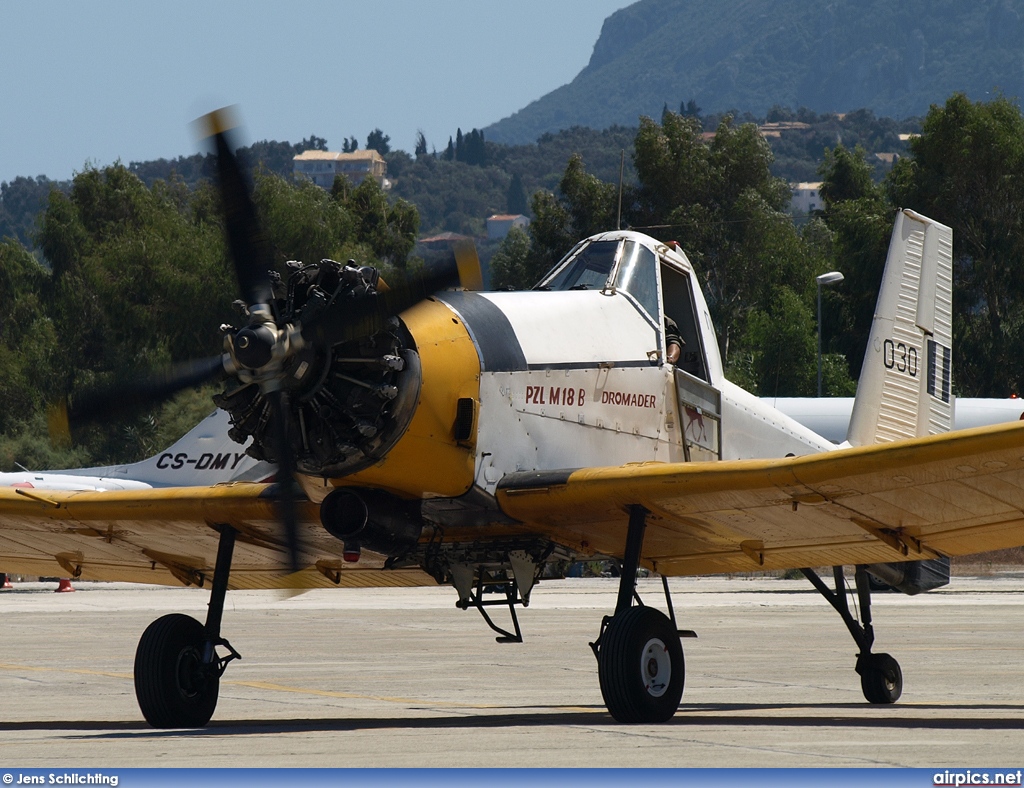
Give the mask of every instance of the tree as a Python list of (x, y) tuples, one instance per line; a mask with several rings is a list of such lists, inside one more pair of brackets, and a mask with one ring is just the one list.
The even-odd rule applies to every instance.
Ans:
[(4, 404), (0, 411), (0, 433), (11, 430), (17, 423), (29, 417), (48, 400), (52, 400), (59, 390), (59, 375), (56, 333), (52, 322), (44, 309), (44, 300), (50, 278), (48, 272), (15, 240), (0, 241), (0, 302), (5, 306), (0, 312), (0, 399)]
[(365, 178), (360, 184), (345, 195), (340, 204), (351, 214), (354, 223), (355, 237), (358, 242), (366, 245), (378, 259), (400, 269), (405, 267), (408, 256), (414, 245), (419, 226), (419, 217), (415, 207), (403, 200), (397, 200), (391, 205), (379, 183), (374, 178)]
[(532, 239), (530, 260), (528, 266), (530, 276), (541, 275), (548, 270), (579, 240), (595, 233), (614, 229), (617, 204), (617, 191), (615, 186), (604, 182), (587, 172), (580, 155), (572, 155), (559, 184), (560, 198), (541, 190), (534, 195), (532, 206), (534, 219), (530, 226), (530, 234)]
[[(171, 362), (220, 353), (222, 341), (216, 327), (232, 319), (231, 300), (237, 296), (237, 285), (227, 257), (217, 207), (219, 197), (209, 185), (191, 192), (181, 182), (156, 181), (151, 189), (121, 164), (102, 169), (88, 168), (76, 176), (68, 194), (53, 192), (41, 224), (40, 245), (54, 272), (40, 295), (55, 338), (52, 357), (44, 367), (57, 377), (47, 387), (59, 395), (118, 379), (128, 379)], [(120, 462), (138, 459), (149, 444), (141, 438), (151, 432), (136, 416), (125, 414), (122, 418), (88, 428), (82, 438), (94, 462)]]
[(345, 260), (355, 242), (355, 222), (342, 200), (332, 199), (332, 195), (306, 179), (290, 181), (270, 173), (261, 173), (256, 176), (254, 198), (263, 230), (271, 246), (273, 259), (277, 265), (287, 260), (297, 260), (308, 264), (324, 259)]
[(883, 197), (882, 189), (874, 183), (872, 168), (867, 164), (865, 150), (859, 145), (851, 151), (840, 144), (833, 149), (825, 148), (825, 157), (818, 171), (823, 180), (819, 192), (825, 203), (827, 210), (842, 201), (862, 199), (877, 200)]
[(328, 151), (327, 139), (312, 135), (308, 138), (303, 140), (296, 146), (297, 152), (301, 152), (305, 150), (309, 150)]
[(684, 103), (681, 102), (680, 109), (680, 115), (687, 117), (700, 118), (702, 109), (696, 103), (695, 99), (691, 99)]
[(535, 277), (529, 267), (530, 238), (526, 231), (514, 226), (502, 241), (490, 260), (490, 275), (491, 285), (494, 290), (525, 290), (536, 284), (539, 277)]
[(1024, 373), (1024, 267), (1020, 264), (1024, 257), (1024, 119), (1018, 106), (1002, 96), (988, 103), (973, 103), (961, 94), (955, 94), (942, 106), (933, 106), (925, 119), (921, 135), (909, 144), (914, 158), (897, 162), (889, 182), (893, 203), (911, 207), (954, 228), (954, 377), (963, 396), (1006, 396), (1020, 391)]
[(418, 129), (417, 133), (414, 151), (414, 155), (419, 158), (427, 155), (427, 143), (424, 132)]
[(521, 178), (517, 172), (512, 177), (506, 196), (506, 207), (509, 214), (526, 214), (528, 207), (527, 196)]
[(744, 345), (748, 348), (752, 358), (752, 369), (756, 383), (754, 391), (763, 396), (812, 396), (816, 390), (816, 329), (814, 312), (800, 296), (787, 286), (772, 287), (772, 295), (768, 304), (751, 310), (747, 324)]
[(342, 148), (342, 152), (347, 153), (354, 152), (358, 150), (358, 142), (355, 136), (353, 136), (344, 140)]
[(456, 141), (456, 159), (470, 165), (485, 166), (487, 162), (486, 149), (483, 132), (474, 128), (469, 134), (462, 136), (459, 129)]
[(34, 244), (36, 218), (45, 207), (51, 190), (58, 188), (58, 184), (41, 175), (35, 178), (17, 177), (13, 181), (0, 183), (0, 239), (7, 237), (18, 239), (24, 246), (31, 248)]
[(628, 201), (627, 219), (632, 226), (647, 227), (661, 240), (679, 240), (704, 280), (704, 292), (717, 327), (723, 358), (728, 362), (732, 340), (743, 338), (746, 314), (766, 302), (767, 294), (760, 286), (772, 276), (780, 277), (778, 283), (803, 294), (810, 276), (808, 260), (801, 247), (801, 241), (785, 211), (791, 197), (787, 183), (771, 175), (772, 152), (753, 124), (734, 126), (730, 117), (723, 119), (710, 143), (703, 140), (701, 121), (669, 112), (661, 125), (643, 117), (634, 144), (634, 160), (640, 184)]
[(384, 134), (380, 128), (375, 128), (368, 136), (366, 146), (366, 150), (375, 150), (382, 155), (386, 155), (391, 151), (390, 142), (390, 137)]
[[(846, 277), (840, 290), (828, 288), (823, 294), (828, 308), (823, 311), (823, 336), (831, 337), (831, 348), (846, 355), (852, 377), (859, 378), (883, 273), (895, 210), (886, 198), (883, 189), (874, 183), (863, 150), (859, 146), (852, 151), (840, 145), (827, 152), (818, 174), (823, 178), (820, 192), (826, 204), (823, 214), (827, 236), (821, 243), (832, 247), (826, 254), (831, 260), (830, 268), (842, 271)], [(813, 222), (806, 230), (810, 233), (816, 232)]]

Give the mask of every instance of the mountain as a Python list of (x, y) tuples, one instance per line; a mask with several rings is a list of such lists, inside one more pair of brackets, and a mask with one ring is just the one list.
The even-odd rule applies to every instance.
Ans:
[(773, 105), (808, 108), (820, 113), (867, 108), (880, 115), (898, 118), (925, 114), (930, 104), (943, 102), (953, 92), (962, 91), (974, 100), (984, 100), (999, 91), (1012, 98), (1024, 94), (1024, 0), (832, 0), (826, 3), (808, 3), (803, 0), (735, 0), (725, 3), (697, 0), (641, 0), (607, 17), (588, 64), (575, 79), (484, 130), (487, 140), (511, 143), (531, 142), (541, 134), (577, 125), (600, 129), (616, 124), (634, 126), (640, 114), (659, 118), (664, 105), (674, 110), (692, 98), (705, 113), (738, 109), (762, 117)]

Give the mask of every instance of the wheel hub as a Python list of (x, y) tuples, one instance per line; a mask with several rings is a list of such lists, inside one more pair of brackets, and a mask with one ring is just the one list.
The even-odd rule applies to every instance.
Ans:
[(661, 697), (668, 689), (672, 672), (670, 656), (664, 642), (658, 638), (652, 638), (646, 643), (641, 656), (641, 666), (644, 684), (647, 691), (652, 697)]
[(183, 696), (190, 698), (196, 697), (202, 690), (206, 682), (200, 655), (195, 648), (187, 647), (179, 654), (176, 673), (178, 687)]

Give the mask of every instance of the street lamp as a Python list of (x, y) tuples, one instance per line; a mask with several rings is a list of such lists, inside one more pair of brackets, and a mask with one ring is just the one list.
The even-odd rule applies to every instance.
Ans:
[(841, 272), (833, 271), (816, 276), (817, 290), (817, 395), (820, 399), (822, 395), (822, 359), (821, 336), (822, 310), (821, 290), (823, 285), (827, 285), (838, 284), (844, 280), (844, 276)]

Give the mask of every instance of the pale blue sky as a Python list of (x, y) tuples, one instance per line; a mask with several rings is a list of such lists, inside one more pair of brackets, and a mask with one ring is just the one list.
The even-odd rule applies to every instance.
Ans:
[(211, 109), (228, 104), (239, 104), (246, 141), (273, 139), (296, 142), (312, 134), (327, 138), (332, 149), (340, 149), (343, 138), (355, 135), (363, 145), (369, 131), (378, 126), (391, 137), (392, 146), (412, 151), (417, 129), (423, 129), (429, 144), (441, 150), (457, 128), (485, 127), (572, 79), (587, 63), (605, 17), (631, 0), (359, 0), (268, 2), (174, 0), (162, 3), (98, 1), (0, 0), (0, 182), (22, 175), (66, 179), (89, 162), (97, 165), (190, 155), (198, 150), (189, 122)]

